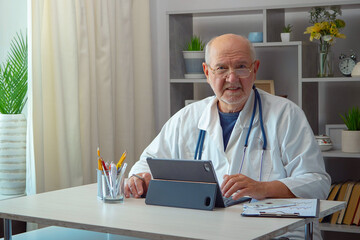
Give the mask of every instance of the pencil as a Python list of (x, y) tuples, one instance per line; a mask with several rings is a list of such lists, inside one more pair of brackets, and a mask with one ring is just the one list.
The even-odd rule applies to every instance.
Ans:
[(125, 150), (121, 157), (116, 166), (118, 170), (120, 168), (122, 164), (126, 157), (126, 153), (127, 154)]

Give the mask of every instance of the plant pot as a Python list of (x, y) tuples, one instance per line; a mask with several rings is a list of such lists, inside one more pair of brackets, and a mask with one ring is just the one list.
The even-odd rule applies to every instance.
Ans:
[(284, 42), (289, 42), (290, 40), (290, 33), (281, 33), (281, 41)]
[(342, 150), (343, 152), (352, 153), (359, 153), (360, 151), (360, 131), (353, 131), (343, 130), (342, 133)]
[(183, 51), (183, 54), (185, 63), (185, 67), (186, 71), (185, 78), (205, 78), (203, 71), (202, 63), (205, 61), (205, 52), (203, 51)]
[(9, 195), (16, 195), (25, 193), (26, 179), (26, 120), (23, 114), (0, 114), (0, 194)]

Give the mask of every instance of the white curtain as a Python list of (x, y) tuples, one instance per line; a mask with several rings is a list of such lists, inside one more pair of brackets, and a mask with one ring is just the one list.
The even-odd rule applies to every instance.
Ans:
[(149, 2), (145, 0), (31, 0), (31, 33), (32, 71), (30, 89), (31, 100), (29, 109), (32, 113), (29, 118), (28, 152), (27, 157), (28, 172), (27, 193), (47, 191), (90, 183), (96, 181), (97, 147), (100, 146), (101, 155), (105, 160), (117, 162), (124, 150), (127, 150), (127, 161), (130, 166), (139, 158), (141, 152), (154, 136), (154, 126), (150, 50)]

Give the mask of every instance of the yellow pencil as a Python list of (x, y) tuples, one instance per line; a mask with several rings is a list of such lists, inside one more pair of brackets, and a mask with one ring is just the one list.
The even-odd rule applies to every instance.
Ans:
[(126, 157), (126, 153), (127, 155), (126, 150), (122, 155), (116, 166), (118, 170), (120, 168), (122, 164)]
[(101, 158), (98, 158), (98, 168), (101, 172), (103, 170)]

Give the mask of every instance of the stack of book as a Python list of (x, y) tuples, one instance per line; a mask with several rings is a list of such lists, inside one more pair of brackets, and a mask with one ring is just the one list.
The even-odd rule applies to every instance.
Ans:
[(360, 223), (360, 182), (347, 181), (343, 183), (337, 183), (332, 185), (327, 200), (345, 201), (347, 203), (347, 207), (335, 213), (324, 219), (320, 219), (320, 222), (329, 222), (332, 224), (359, 225)]

